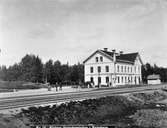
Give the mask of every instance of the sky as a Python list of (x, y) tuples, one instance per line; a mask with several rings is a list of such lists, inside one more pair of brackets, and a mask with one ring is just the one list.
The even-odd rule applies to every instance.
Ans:
[(165, 0), (0, 0), (0, 47), (1, 51), (0, 56), (0, 65), (6, 65), (8, 66), (20, 62), (21, 58), (27, 54), (33, 54), (37, 55), (45, 62), (50, 59), (59, 60), (63, 63), (75, 64), (79, 62), (81, 63), (91, 54), (98, 49), (109, 48), (110, 50), (115, 49), (118, 51), (124, 51), (124, 53), (139, 52), (144, 63), (148, 62), (152, 64), (156, 64), (159, 66), (167, 67), (167, 1)]

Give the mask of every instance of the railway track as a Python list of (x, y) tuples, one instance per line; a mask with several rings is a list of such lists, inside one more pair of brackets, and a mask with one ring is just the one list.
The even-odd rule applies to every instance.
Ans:
[(74, 92), (62, 93), (49, 94), (39, 95), (20, 96), (14, 97), (4, 98), (0, 98), (0, 110), (12, 109), (17, 108), (28, 107), (37, 105), (50, 104), (54, 103), (71, 101), (87, 99), (93, 98), (97, 98), (106, 96), (110, 96), (118, 94), (133, 93), (141, 92), (146, 91), (151, 91), (157, 90), (165, 86), (166, 85), (160, 85), (156, 86), (148, 86), (142, 87), (128, 88), (114, 89), (110, 89), (98, 90)]

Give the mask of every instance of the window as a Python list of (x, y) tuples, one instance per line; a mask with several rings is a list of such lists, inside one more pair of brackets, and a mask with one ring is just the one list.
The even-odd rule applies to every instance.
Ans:
[(117, 72), (119, 72), (119, 64), (117, 67)]
[(136, 77), (135, 75), (134, 79), (135, 85), (136, 83)]
[(123, 66), (121, 66), (121, 72), (123, 72)]
[(126, 65), (125, 67), (125, 74), (126, 72)]
[(136, 65), (134, 68), (136, 74)]
[(109, 83), (109, 77), (106, 77), (106, 83)]
[(93, 77), (90, 78), (91, 83), (95, 82), (94, 81)]
[(127, 81), (127, 77), (125, 75), (125, 84)]
[(96, 62), (98, 62), (98, 57), (96, 57)]
[(102, 72), (101, 71), (101, 67), (99, 65), (98, 67), (98, 73)]
[(103, 61), (103, 57), (101, 55), (100, 60), (102, 63)]
[(138, 67), (138, 71), (140, 74), (140, 67)]
[(90, 67), (90, 73), (93, 73), (93, 67)]
[(118, 78), (118, 83), (120, 83), (120, 77), (118, 75), (117, 80)]
[(106, 72), (109, 72), (109, 66), (104, 67), (106, 68)]
[(128, 66), (128, 71), (127, 71), (129, 74), (129, 68)]
[(122, 84), (123, 82), (123, 75), (122, 77)]
[(132, 66), (131, 68), (131, 74), (132, 72)]

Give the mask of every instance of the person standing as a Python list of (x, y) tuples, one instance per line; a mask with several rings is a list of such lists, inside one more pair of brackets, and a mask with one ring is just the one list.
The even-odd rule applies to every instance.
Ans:
[(60, 81), (59, 86), (59, 90), (62, 91), (62, 83)]
[(58, 83), (56, 81), (55, 88), (56, 86), (56, 91), (58, 91)]

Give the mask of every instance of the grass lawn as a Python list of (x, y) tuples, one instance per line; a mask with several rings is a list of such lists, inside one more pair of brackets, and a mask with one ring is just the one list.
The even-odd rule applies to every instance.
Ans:
[(36, 83), (33, 83), (21, 81), (0, 81), (0, 92), (10, 92), (14, 90), (15, 88), (15, 90), (28, 89), (34, 89), (45, 88), (48, 86)]

